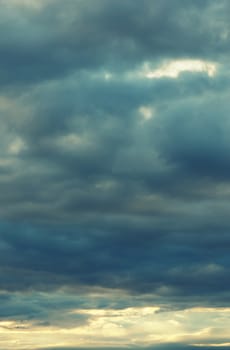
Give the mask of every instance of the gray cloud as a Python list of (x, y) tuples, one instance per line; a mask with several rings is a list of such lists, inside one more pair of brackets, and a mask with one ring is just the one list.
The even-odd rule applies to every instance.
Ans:
[[(38, 10), (30, 6), (8, 5), (1, 0), (0, 67), (0, 218), (0, 319), (32, 320), (33, 324), (50, 324), (70, 326), (72, 320), (61, 317), (57, 321), (57, 314), (73, 308), (128, 307), (132, 305), (158, 304), (165, 308), (184, 309), (198, 305), (220, 307), (229, 305), (229, 179), (229, 62), (229, 1), (129, 1), (81, 0), (54, 1), (48, 0)], [(217, 68), (216, 74), (211, 76), (204, 72), (183, 72), (176, 78), (147, 79), (142, 73), (146, 62), (155, 70), (173, 59), (195, 59), (214, 62)], [(110, 295), (92, 302), (90, 291), (96, 289), (122, 291), (125, 297), (116, 303)], [(76, 313), (75, 324), (84, 324), (88, 319)], [(192, 350), (192, 346), (176, 344), (176, 348)], [(165, 346), (161, 349), (173, 349), (174, 345)], [(145, 118), (145, 112), (151, 114), (151, 118)]]
[[(187, 231), (178, 233), (156, 227), (152, 229), (149, 222), (149, 227), (141, 225), (141, 230), (128, 228), (118, 231), (80, 229), (68, 228), (33, 228), (22, 226), (15, 230), (14, 226), (5, 225), (1, 230), (1, 289), (11, 291), (39, 290), (48, 292), (63, 287), (78, 290), (79, 288), (98, 287), (123, 289), (132, 294), (154, 294), (152, 302), (166, 304), (172, 303), (178, 306), (186, 301), (186, 305), (192, 307), (194, 304), (223, 306), (229, 303), (228, 291), (229, 287), (228, 281), (229, 267), (228, 250), (224, 248), (229, 245), (229, 237), (223, 233), (208, 233), (209, 238), (209, 248), (208, 252), (206, 241), (199, 237), (205, 232), (190, 233)], [(188, 295), (190, 302), (187, 301)]]
[(90, 0), (86, 2), (67, 0), (64, 7), (62, 1), (49, 1), (43, 4), (40, 10), (36, 11), (28, 7), (12, 7), (2, 2), (2, 27), (0, 39), (1, 67), (1, 77), (2, 85), (10, 87), (62, 77), (67, 74), (71, 74), (75, 70), (104, 68), (106, 66), (121, 70), (144, 61), (158, 59), (162, 57), (189, 57), (210, 56), (214, 59), (223, 56), (228, 49), (228, 41), (227, 32), (229, 28), (229, 22), (226, 15), (229, 5), (227, 1), (222, 1), (220, 7), (218, 1), (198, 1), (192, 2), (179, 0), (172, 2), (162, 1), (159, 5), (157, 1), (151, 2), (147, 1), (134, 3), (128, 0), (109, 3), (103, 0), (95, 2)]

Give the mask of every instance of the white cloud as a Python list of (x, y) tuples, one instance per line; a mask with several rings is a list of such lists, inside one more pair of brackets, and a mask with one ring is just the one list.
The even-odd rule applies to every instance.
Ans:
[(216, 73), (217, 67), (216, 63), (209, 61), (200, 60), (186, 59), (181, 60), (176, 60), (164, 62), (159, 68), (155, 69), (151, 69), (151, 66), (149, 62), (144, 64), (143, 73), (144, 76), (149, 79), (158, 79), (166, 77), (176, 79), (181, 73), (186, 72), (206, 73), (209, 77), (213, 77)]
[[(65, 328), (51, 326), (43, 327), (34, 326), (31, 324), (24, 324), (23, 335), (22, 339), (22, 333), (21, 324), (12, 323), (8, 324), (4, 324), (0, 332), (6, 338), (16, 341), (20, 341), (20, 346), (30, 344), (31, 347), (43, 344), (43, 338), (46, 342), (45, 346), (50, 346), (54, 345), (54, 338), (57, 346), (116, 346), (128, 344), (132, 344), (137, 346), (144, 345), (148, 345), (160, 343), (177, 342), (185, 341), (192, 344), (204, 344), (208, 341), (214, 343), (217, 339), (220, 343), (228, 334), (228, 324), (230, 317), (229, 309), (205, 308), (197, 308), (178, 311), (158, 312), (160, 308), (156, 306), (148, 307), (132, 307), (120, 310), (112, 309), (80, 309), (72, 310), (69, 315), (84, 315), (90, 318), (87, 323)], [(215, 332), (216, 327), (222, 329), (221, 334), (217, 336)], [(39, 339), (35, 336), (39, 333)]]

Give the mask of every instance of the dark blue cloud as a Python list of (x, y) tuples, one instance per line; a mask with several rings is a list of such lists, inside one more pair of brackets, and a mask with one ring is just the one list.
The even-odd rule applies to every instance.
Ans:
[(172, 3), (167, 1), (155, 2), (144, 1), (140, 3), (134, 3), (128, 0), (109, 3), (103, 0), (95, 2), (90, 0), (86, 2), (69, 0), (64, 3), (60, 1), (49, 1), (43, 4), (40, 10), (36, 11), (28, 7), (13, 7), (3, 4), (1, 13), (2, 25), (0, 40), (1, 66), (1, 84), (12, 88), (21, 85), (62, 77), (76, 70), (95, 69), (107, 66), (120, 70), (135, 65), (146, 60), (158, 59), (162, 57), (222, 57), (229, 48), (226, 33), (229, 27), (229, 22), (226, 14), (230, 5), (224, 0), (219, 7), (217, 1), (186, 1), (176, 0)]
[(6, 225), (1, 227), (1, 289), (11, 291), (39, 290), (41, 291), (58, 290), (63, 287), (70, 288), (86, 288), (95, 286), (99, 287), (123, 289), (132, 294), (141, 293), (145, 294), (154, 293), (153, 301), (167, 304), (172, 303), (176, 305), (183, 304), (188, 297), (190, 301), (187, 305), (193, 306), (194, 304), (223, 306), (229, 303), (228, 292), (229, 288), (228, 277), (230, 265), (226, 247), (229, 243), (229, 237), (223, 233), (206, 234), (210, 237), (209, 248), (212, 241), (215, 246), (208, 250), (206, 241), (202, 237), (203, 232), (177, 232), (159, 227), (152, 228), (150, 222), (148, 226), (143, 226), (139, 229), (124, 228), (120, 227), (119, 231), (105, 230), (98, 227), (98, 231), (81, 228), (35, 228), (22, 225), (17, 227), (13, 225)]
[[(64, 314), (75, 308), (121, 308), (152, 304), (173, 310), (190, 308), (195, 306), (222, 307), (229, 305), (229, 277), (230, 262), (228, 248), (230, 243), (229, 204), (230, 159), (229, 124), (229, 2), (203, 0), (146, 1), (66, 0), (46, 1), (37, 9), (29, 5), (10, 5), (0, 0), (1, 7), (0, 56), (0, 194), (0, 319), (5, 320), (30, 320), (33, 325), (51, 325), (67, 327), (87, 324), (88, 317), (77, 313), (67, 319)], [(173, 79), (169, 74), (157, 79), (148, 79), (144, 71), (147, 66), (152, 70), (162, 69), (173, 60), (186, 61), (186, 59), (203, 61), (203, 71), (186, 70)], [(93, 301), (90, 293), (95, 290), (122, 291), (124, 296), (117, 301), (110, 294)], [(196, 349), (185, 344), (158, 346), (163, 349)], [(213, 75), (208, 73), (207, 68), (210, 63), (217, 68)]]

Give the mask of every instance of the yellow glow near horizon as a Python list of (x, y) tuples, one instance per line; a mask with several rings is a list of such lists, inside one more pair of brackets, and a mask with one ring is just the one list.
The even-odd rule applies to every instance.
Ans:
[(230, 320), (230, 308), (192, 308), (187, 310), (167, 311), (161, 311), (160, 306), (151, 306), (147, 307), (131, 307), (123, 309), (76, 309), (66, 312), (65, 318), (76, 316), (86, 315), (86, 317), (81, 324), (72, 322), (72, 326), (68, 325), (66, 328), (52, 325), (46, 326), (40, 326), (29, 322), (7, 321), (0, 322), (0, 348), (9, 349), (19, 349), (55, 346), (89, 346), (93, 347), (114, 346), (124, 346), (128, 344), (135, 346), (146, 346), (161, 343), (180, 342), (184, 342), (198, 346), (204, 346), (209, 342), (213, 347), (219, 344), (224, 344), (228, 336)]
[(87, 314), (92, 316), (101, 317), (125, 317), (138, 317), (143, 316), (152, 315), (161, 309), (159, 308), (161, 307), (139, 307), (141, 308), (133, 307), (129, 307), (131, 308), (121, 309), (77, 309), (70, 312), (72, 313), (83, 314)]
[(229, 347), (230, 345), (230, 343), (220, 343), (216, 344), (208, 343), (201, 344), (197, 343), (199, 344), (193, 344), (193, 346), (199, 347), (203, 348), (201, 347), (207, 347), (207, 346), (215, 348), (216, 347)]

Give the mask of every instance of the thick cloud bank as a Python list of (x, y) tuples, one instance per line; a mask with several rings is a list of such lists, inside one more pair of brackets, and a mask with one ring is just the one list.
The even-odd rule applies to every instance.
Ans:
[[(62, 349), (87, 347), (165, 349), (192, 350), (201, 346), (205, 349), (230, 346), (228, 331), (230, 323), (230, 260), (229, 256), (230, 238), (229, 202), (230, 196), (230, 121), (229, 117), (230, 73), (229, 57), (230, 51), (230, 2), (223, 0), (174, 0), (170, 1), (92, 0), (0, 0), (0, 304), (0, 347), (5, 349), (46, 348)], [(35, 336), (39, 332), (42, 336), (40, 340)]]

